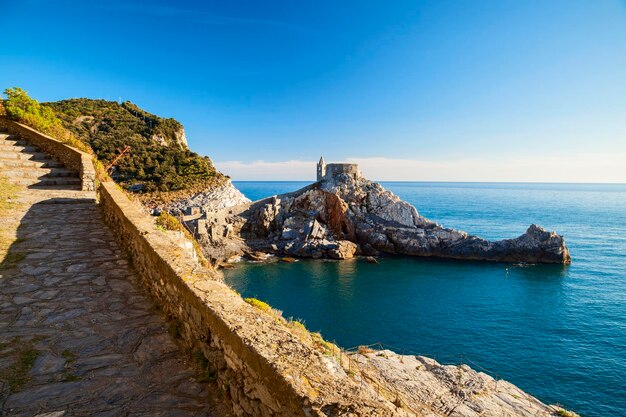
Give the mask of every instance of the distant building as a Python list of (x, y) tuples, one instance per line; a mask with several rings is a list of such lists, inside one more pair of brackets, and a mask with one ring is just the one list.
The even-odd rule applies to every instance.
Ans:
[(322, 156), (317, 165), (317, 182), (321, 181), (330, 180), (334, 178), (340, 174), (345, 174), (350, 176), (355, 179), (359, 178), (361, 174), (358, 167), (358, 164), (348, 163), (336, 163), (326, 164)]

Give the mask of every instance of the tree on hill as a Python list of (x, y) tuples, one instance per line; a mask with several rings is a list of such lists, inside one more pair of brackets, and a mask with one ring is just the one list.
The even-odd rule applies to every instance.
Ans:
[(126, 187), (140, 183), (146, 191), (199, 191), (222, 183), (225, 178), (213, 165), (209, 157), (203, 157), (191, 151), (181, 141), (183, 126), (175, 119), (159, 117), (143, 110), (131, 102), (119, 103), (112, 101), (79, 98), (46, 103), (40, 103), (33, 99), (22, 89), (16, 87), (5, 91), (4, 105), (7, 117), (25, 124), (61, 140), (70, 141), (72, 145), (92, 152), (106, 167), (127, 144), (132, 150), (117, 162), (110, 176), (116, 181)]
[(27, 125), (43, 133), (53, 137), (71, 145), (83, 151), (93, 153), (90, 147), (76, 138), (72, 133), (64, 128), (62, 122), (51, 108), (42, 105), (36, 100), (31, 98), (26, 91), (17, 87), (5, 89), (4, 93), (7, 98), (2, 102), (3, 111), (8, 118)]

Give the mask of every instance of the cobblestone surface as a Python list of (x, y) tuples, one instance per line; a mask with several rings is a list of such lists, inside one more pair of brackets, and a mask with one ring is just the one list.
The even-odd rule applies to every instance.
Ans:
[(197, 381), (198, 371), (179, 346), (165, 319), (142, 291), (135, 274), (102, 221), (92, 192), (45, 188), (23, 188), (19, 193), (20, 205), (9, 213), (0, 213), (0, 223), (3, 235), (16, 237), (0, 266), (0, 416), (74, 416), (222, 416), (227, 414), (217, 397), (214, 385)]

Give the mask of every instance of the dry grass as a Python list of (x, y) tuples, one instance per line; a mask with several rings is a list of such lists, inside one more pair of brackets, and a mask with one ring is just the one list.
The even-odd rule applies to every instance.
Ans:
[(562, 408), (561, 408), (556, 411), (556, 413), (557, 415), (563, 417), (576, 417), (577, 415)]
[(358, 353), (362, 355), (365, 355), (369, 353), (372, 353), (376, 352), (372, 349), (366, 346), (358, 346)]
[[(9, 226), (14, 222), (16, 209), (20, 206), (16, 199), (22, 187), (10, 183), (5, 177), (0, 174), (0, 224), (3, 224), (0, 228), (0, 260), (5, 259), (12, 244), (18, 240), (15, 235), (15, 229)], [(12, 254), (16, 261), (20, 254)]]
[(285, 319), (282, 315), (282, 311), (273, 308), (272, 306), (265, 302), (254, 298), (244, 298), (244, 301), (272, 317), (278, 322), (284, 325), (289, 329), (290, 333), (306, 344), (313, 347), (320, 352), (326, 355), (332, 355), (340, 350), (337, 346), (332, 343), (325, 340), (319, 332), (312, 332), (306, 328), (302, 321), (295, 319)]
[(156, 218), (156, 225), (160, 230), (167, 231), (178, 231), (183, 233), (185, 237), (191, 241), (195, 250), (196, 254), (201, 265), (205, 267), (210, 267), (210, 264), (206, 258), (199, 243), (187, 228), (175, 217), (164, 211)]
[(5, 177), (0, 174), (0, 218), (4, 217), (5, 213), (6, 212), (16, 207), (17, 203), (13, 200), (17, 197), (20, 187), (16, 185), (10, 183)]

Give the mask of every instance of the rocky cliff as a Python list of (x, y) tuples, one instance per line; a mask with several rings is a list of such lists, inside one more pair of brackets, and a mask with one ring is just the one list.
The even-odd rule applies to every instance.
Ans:
[(484, 373), (475, 371), (467, 365), (442, 365), (433, 359), (421, 356), (400, 355), (389, 350), (371, 350), (364, 347), (350, 357), (351, 368), (357, 376), (372, 385), (376, 386), (392, 401), (414, 415), (429, 417), (447, 416), (458, 417), (478, 417), (533, 416), (537, 417), (560, 416), (577, 417), (575, 413), (569, 412), (558, 406), (545, 404), (507, 381), (495, 379)]
[(246, 197), (234, 186), (230, 180), (226, 180), (224, 183), (214, 188), (208, 189), (181, 200), (178, 200), (168, 205), (166, 208), (169, 212), (179, 215), (191, 215), (195, 208), (199, 213), (209, 213), (235, 206), (244, 205), (252, 202)]
[[(242, 300), (240, 296), (222, 283), (220, 273), (204, 267), (195, 256), (193, 243), (183, 234), (175, 232), (163, 232), (111, 183), (101, 185), (101, 203), (105, 220), (112, 228), (120, 243), (129, 250), (130, 257), (143, 285), (152, 293), (164, 312), (179, 321), (181, 341), (203, 360), (205, 373), (209, 373), (223, 391), (225, 400), (237, 416), (368, 417), (537, 417), (576, 416), (557, 407), (547, 405), (511, 384), (473, 370), (466, 365), (443, 365), (422, 356), (399, 355), (387, 350), (373, 350), (363, 346), (347, 351), (323, 339), (319, 333), (310, 333), (301, 322), (284, 318), (281, 312), (256, 299)], [(233, 207), (222, 210), (228, 213)]]
[(331, 180), (315, 183), (296, 192), (273, 197), (253, 203), (239, 205), (228, 209), (206, 212), (204, 222), (193, 224), (208, 248), (231, 246), (232, 251), (221, 251), (215, 259), (246, 253), (259, 258), (258, 252), (267, 252), (285, 256), (344, 259), (359, 255), (391, 254), (473, 260), (538, 263), (570, 263), (571, 259), (563, 237), (532, 224), (524, 234), (516, 238), (492, 242), (464, 232), (444, 227), (419, 215), (416, 209), (375, 182), (342, 174)]
[(163, 146), (177, 146), (181, 148), (188, 149), (188, 145), (184, 128), (182, 126), (177, 129), (171, 133), (171, 137), (166, 136), (163, 132), (153, 133), (151, 137), (150, 136), (151, 140), (156, 142)]
[[(189, 150), (183, 125), (175, 119), (161, 117), (146, 111), (131, 102), (120, 103), (112, 101), (78, 98), (42, 104), (45, 108), (52, 109), (64, 127), (92, 149), (99, 160), (105, 166), (114, 161), (115, 165), (110, 171), (111, 177), (121, 185), (131, 191), (149, 193), (176, 192), (184, 197), (204, 189), (210, 189), (221, 184), (225, 178), (215, 167), (210, 159), (199, 155)], [(130, 150), (120, 159), (115, 159), (127, 145)], [(160, 196), (152, 195), (147, 198), (157, 198)], [(169, 195), (162, 198), (169, 199)]]

